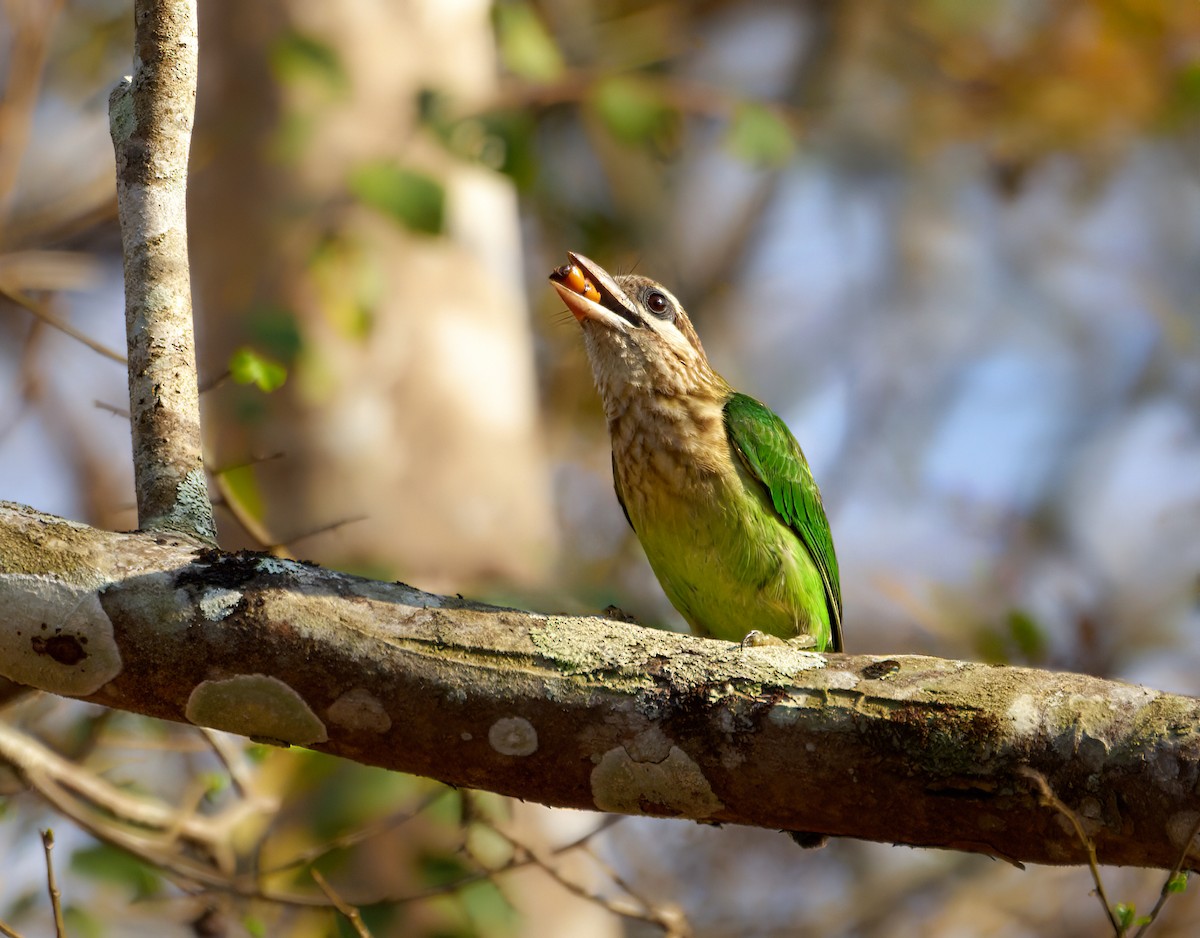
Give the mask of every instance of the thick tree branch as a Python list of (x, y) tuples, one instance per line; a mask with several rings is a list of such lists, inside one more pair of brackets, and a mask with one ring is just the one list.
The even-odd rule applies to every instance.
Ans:
[[(1183, 853), (1200, 810), (1200, 701), (1091, 677), (910, 656), (815, 655), (784, 648), (745, 648), (593, 618), (552, 617), (486, 607), (259, 554), (223, 554), (168, 535), (107, 533), (8, 503), (0, 503), (0, 671), (11, 680), (127, 710), (319, 749), (352, 759), (555, 805), (746, 824), (982, 852), (1021, 862), (1083, 863), (1088, 853), (1061, 811), (1047, 806), (1028, 769), (1039, 772), (1062, 803), (1077, 813), (1101, 863), (1173, 867)], [(1200, 867), (1195, 847), (1184, 866)]]
[(117, 192), (124, 258), (130, 404), (139, 524), (145, 530), (174, 530), (215, 544), (215, 527), (203, 469), (195, 350), (190, 293), (185, 202), (188, 158), (195, 103), (198, 44), (193, 0), (135, 0), (136, 61), (133, 77), (120, 83), (110, 95), (110, 122), (117, 162)]

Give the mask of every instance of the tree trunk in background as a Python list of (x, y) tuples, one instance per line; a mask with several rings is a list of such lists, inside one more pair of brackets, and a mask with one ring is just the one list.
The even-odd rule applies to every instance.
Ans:
[[(425, 88), (447, 94), (461, 107), (492, 95), (497, 79), (487, 3), (293, 1), (221, 2), (201, 4), (201, 71), (190, 207), (202, 382), (223, 372), (234, 349), (246, 343), (279, 356), (294, 322), (301, 341), (284, 388), (271, 395), (228, 383), (205, 396), (210, 465), (218, 469), (283, 453), (253, 470), (271, 536), (285, 542), (332, 523), (361, 518), (297, 545), (299, 555), (406, 578), (426, 588), (463, 589), (486, 580), (530, 582), (553, 553), (549, 487), (538, 431), (535, 384), (521, 273), (517, 203), (507, 178), (450, 156), (418, 123), (418, 94)], [(349, 179), (358, 168), (385, 162), (435, 178), (446, 189), (443, 234), (423, 234), (354, 199)], [(219, 517), (224, 544), (241, 535), (224, 512)]]

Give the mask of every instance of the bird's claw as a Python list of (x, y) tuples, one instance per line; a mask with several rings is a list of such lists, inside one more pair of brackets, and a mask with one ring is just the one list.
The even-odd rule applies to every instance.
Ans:
[(786, 639), (754, 629), (748, 632), (739, 643), (742, 651), (749, 647), (776, 646), (783, 646), (805, 651), (814, 650), (816, 646), (816, 639), (809, 635), (801, 635)]
[(744, 650), (749, 647), (759, 647), (771, 645), (777, 646), (786, 644), (782, 638), (755, 629), (746, 633), (740, 643), (741, 650)]

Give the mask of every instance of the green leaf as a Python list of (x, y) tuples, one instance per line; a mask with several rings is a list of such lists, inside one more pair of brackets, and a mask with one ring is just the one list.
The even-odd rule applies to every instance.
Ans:
[(130, 889), (135, 900), (142, 900), (156, 896), (161, 891), (162, 883), (160, 876), (151, 867), (121, 850), (102, 844), (78, 850), (71, 855), (70, 868), (77, 873), (104, 882), (125, 886)]
[(627, 143), (645, 143), (655, 136), (669, 129), (675, 118), (675, 111), (666, 104), (658, 90), (649, 83), (635, 78), (618, 76), (597, 82), (591, 90), (590, 104), (615, 138)]
[[(330, 839), (343, 832), (371, 822), (374, 818), (406, 808), (412, 801), (411, 795), (413, 787), (411, 778), (381, 769), (348, 763), (331, 762), (324, 758), (330, 772), (325, 783), (318, 788), (308, 800), (309, 810), (309, 825), (317, 838)], [(355, 797), (351, 799), (345, 797), (345, 791), (354, 791)]]
[(1188, 879), (1188, 874), (1182, 871), (1175, 874), (1169, 879), (1163, 890), (1168, 893), (1180, 893), (1186, 890)]
[(1008, 626), (1010, 635), (1019, 652), (1029, 661), (1039, 661), (1044, 657), (1046, 650), (1046, 642), (1044, 632), (1037, 622), (1025, 610), (1010, 610), (1008, 618)]
[(76, 905), (65, 905), (63, 909), (64, 921), (67, 933), (73, 938), (102, 938), (106, 935), (105, 922), (95, 916), (89, 911)]
[(361, 166), (351, 172), (348, 182), (350, 190), (361, 202), (390, 216), (412, 230), (430, 234), (440, 234), (443, 228), (445, 195), (443, 186), (435, 179), (425, 174), (406, 169), (387, 162), (377, 162)]
[(446, 885), (457, 881), (467, 876), (471, 872), (471, 868), (460, 859), (452, 854), (446, 853), (437, 853), (431, 851), (423, 853), (417, 860), (418, 870), (424, 886), (431, 888)]
[(535, 82), (548, 83), (558, 78), (565, 69), (560, 51), (536, 12), (527, 2), (500, 2), (493, 7), (496, 36), (503, 65), (513, 74)]
[(348, 76), (335, 49), (321, 40), (295, 32), (282, 35), (272, 46), (269, 55), (270, 66), (277, 80), (283, 85), (302, 81), (310, 82), (339, 95), (349, 91), (350, 84)]
[(256, 351), (248, 346), (242, 346), (233, 353), (229, 362), (229, 369), (232, 377), (237, 383), (246, 385), (253, 384), (266, 393), (274, 392), (285, 383), (287, 376), (287, 368), (281, 363)]
[(456, 118), (446, 96), (438, 92), (425, 90), (418, 97), (418, 105), (425, 127), (431, 131), (449, 151), (464, 159), (472, 161), (508, 175), (524, 190), (531, 187), (537, 175), (539, 160), (534, 141), (538, 123), (527, 110), (495, 110), (465, 118)]
[(470, 854), (475, 860), (488, 869), (498, 869), (511, 860), (514, 854), (514, 849), (511, 843), (491, 825), (477, 823), (468, 826), (466, 832), (466, 843)]
[(267, 159), (285, 166), (296, 166), (308, 151), (320, 126), (320, 122), (314, 114), (297, 112), (290, 110), (281, 116), (280, 121), (271, 135)]
[(375, 311), (386, 290), (385, 280), (372, 253), (349, 238), (329, 236), (318, 244), (308, 263), (308, 269), (318, 296), (319, 305), (325, 318), (344, 335), (355, 340), (368, 339), (375, 324)]
[(513, 907), (504, 894), (494, 882), (483, 880), (467, 886), (459, 892), (459, 897), (470, 921), (491, 923), (499, 929), (506, 926), (510, 928), (516, 924), (517, 918)]
[(290, 365), (303, 349), (303, 338), (295, 313), (287, 307), (270, 305), (252, 307), (245, 315), (247, 333), (254, 343), (264, 348), (271, 355)]
[(1118, 923), (1123, 929), (1127, 929), (1134, 924), (1136, 916), (1136, 909), (1135, 904), (1117, 903), (1114, 909), (1114, 914)]
[(796, 142), (791, 128), (774, 110), (761, 105), (747, 104), (737, 109), (726, 138), (726, 145), (735, 156), (755, 166), (778, 167), (786, 164), (795, 152)]
[(1185, 66), (1175, 75), (1173, 85), (1170, 89), (1168, 114), (1184, 119), (1194, 117), (1200, 110), (1200, 62), (1194, 62)]
[[(402, 926), (408, 916), (406, 904), (386, 901), (357, 906), (369, 935), (396, 935), (413, 933), (413, 929), (404, 930)], [(353, 931), (348, 938), (357, 938)]]

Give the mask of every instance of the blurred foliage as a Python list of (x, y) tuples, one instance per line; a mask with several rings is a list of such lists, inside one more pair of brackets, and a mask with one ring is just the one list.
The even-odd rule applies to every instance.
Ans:
[[(370, 337), (377, 304), (384, 288), (382, 275), (367, 248), (349, 239), (330, 236), (322, 240), (312, 253), (308, 266), (322, 314), (340, 334), (357, 341), (365, 341)], [(422, 223), (440, 230), (444, 202), (441, 187), (427, 177), (417, 176), (416, 190), (428, 184), (432, 190), (423, 196), (418, 194), (416, 202), (425, 197), (430, 203), (429, 207), (415, 204), (412, 196), (389, 188), (390, 183), (386, 182), (381, 187), (390, 191), (377, 193), (385, 200), (392, 198), (404, 203), (417, 222), (408, 226), (423, 230)], [(422, 212), (430, 216), (427, 222), (421, 221)], [(390, 213), (388, 205), (375, 205), (385, 211)], [(371, 198), (364, 198), (369, 205)]]
[(658, 153), (670, 149), (666, 144), (678, 126), (679, 113), (664, 99), (662, 92), (654, 83), (630, 76), (615, 76), (597, 81), (589, 90), (588, 103), (603, 124), (616, 140), (622, 143), (651, 147)]
[(165, 886), (159, 872), (149, 865), (112, 846), (101, 843), (92, 847), (76, 850), (71, 856), (70, 864), (72, 871), (93, 879), (126, 888), (131, 891), (128, 897), (131, 901), (142, 901), (159, 895)]
[(430, 175), (383, 162), (359, 166), (351, 174), (348, 181), (350, 191), (362, 202), (388, 215), (413, 231), (434, 235), (442, 231), (444, 221), (445, 193), (441, 184)]
[(230, 359), (229, 368), (233, 380), (240, 384), (247, 385), (252, 384), (265, 393), (269, 393), (283, 386), (287, 377), (287, 367), (247, 346), (237, 348)]
[(753, 104), (745, 104), (737, 109), (728, 132), (727, 145), (734, 155), (748, 164), (768, 168), (785, 166), (795, 153), (797, 141), (788, 124), (769, 108)]
[(339, 97), (350, 92), (350, 82), (336, 49), (330, 45), (314, 37), (291, 32), (278, 38), (270, 50), (269, 57), (272, 72), (277, 81), (283, 84), (306, 82), (325, 90), (332, 97)]
[(271, 355), (279, 359), (286, 365), (291, 365), (303, 348), (303, 340), (299, 325), (292, 310), (279, 307), (257, 307), (250, 310), (247, 315), (246, 324), (248, 335)]
[(500, 1), (493, 5), (494, 27), (502, 65), (516, 76), (536, 82), (550, 82), (560, 77), (564, 70), (564, 59), (556, 43), (533, 8), (528, 3)]
[(1002, 629), (998, 630), (980, 629), (977, 634), (977, 653), (982, 660), (997, 664), (1020, 664), (1032, 666), (1045, 666), (1048, 649), (1045, 632), (1031, 615), (1021, 610), (1011, 610)]

